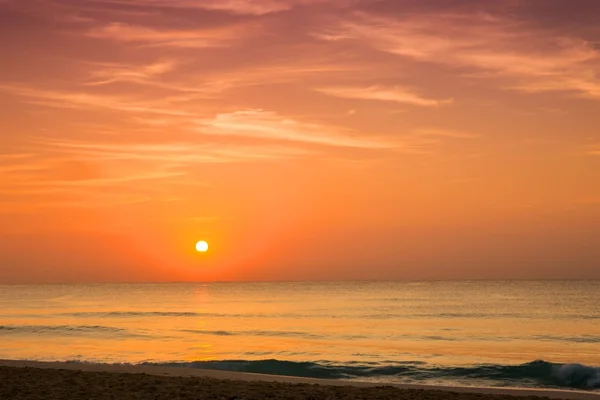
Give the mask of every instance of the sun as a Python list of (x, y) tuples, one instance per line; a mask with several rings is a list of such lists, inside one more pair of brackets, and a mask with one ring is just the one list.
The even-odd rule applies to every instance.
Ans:
[(206, 252), (208, 249), (208, 243), (204, 241), (201, 241), (197, 242), (195, 247), (197, 252)]

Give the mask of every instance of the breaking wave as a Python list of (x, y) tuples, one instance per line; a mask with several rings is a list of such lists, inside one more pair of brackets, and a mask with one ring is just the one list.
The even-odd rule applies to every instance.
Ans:
[(373, 380), (378, 382), (399, 383), (439, 384), (444, 383), (453, 385), (468, 386), (530, 387), (539, 388), (563, 388), (590, 390), (600, 389), (600, 368), (577, 364), (559, 364), (539, 360), (519, 365), (480, 365), (461, 367), (435, 366), (420, 362), (409, 362), (389, 364), (373, 363), (354, 363), (338, 364), (326, 362), (295, 362), (270, 359), (253, 361), (241, 360), (207, 361), (163, 363), (141, 363), (147, 365), (209, 369), (253, 373), (332, 379)]

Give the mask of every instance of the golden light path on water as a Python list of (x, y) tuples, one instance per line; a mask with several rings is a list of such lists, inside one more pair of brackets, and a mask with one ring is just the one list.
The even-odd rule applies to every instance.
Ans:
[(538, 359), (559, 363), (580, 363), (593, 366), (600, 365), (598, 346), (600, 339), (600, 282), (533, 282), (488, 282), (374, 282), (310, 283), (131, 284), (0, 286), (1, 358), (18, 359), (77, 359), (106, 362), (221, 360), (257, 360), (272, 359), (296, 361), (365, 362), (397, 362), (416, 361), (440, 365), (496, 364), (501, 365), (526, 363)]

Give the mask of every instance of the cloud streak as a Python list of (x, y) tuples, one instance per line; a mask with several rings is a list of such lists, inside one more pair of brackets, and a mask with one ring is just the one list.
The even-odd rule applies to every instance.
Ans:
[(397, 87), (388, 88), (377, 86), (364, 87), (327, 87), (314, 89), (318, 92), (336, 97), (351, 99), (371, 100), (409, 104), (417, 106), (428, 107), (437, 107), (441, 105), (451, 103), (452, 99), (444, 100), (438, 100), (426, 98), (414, 93), (409, 90)]
[(87, 84), (91, 86), (102, 85), (120, 82), (129, 82), (145, 84), (154, 84), (160, 86), (165, 86), (153, 81), (165, 74), (173, 71), (176, 67), (177, 63), (172, 60), (165, 60), (146, 65), (136, 66), (112, 63), (95, 64), (92, 66), (100, 68), (91, 72), (92, 79)]
[(228, 26), (223, 28), (179, 30), (167, 29), (160, 29), (143, 26), (138, 26), (120, 22), (116, 22), (98, 28), (94, 28), (87, 32), (87, 35), (94, 38), (111, 40), (117, 42), (137, 44), (148, 47), (200, 48), (210, 48), (228, 46), (234, 41), (242, 37), (242, 33), (248, 30), (250, 26)]
[(76, 141), (39, 139), (41, 143), (46, 146), (74, 156), (83, 157), (99, 161), (131, 161), (148, 162), (177, 167), (205, 163), (222, 163), (260, 161), (287, 158), (307, 154), (306, 151), (283, 146), (258, 146), (231, 144), (227, 145), (212, 143), (199, 144), (195, 143), (178, 143), (156, 144), (135, 143), (125, 144), (95, 143)]
[(206, 183), (193, 177), (198, 165), (207, 165), (273, 162), (302, 157), (313, 153), (307, 150), (275, 144), (247, 145), (232, 143), (167, 143), (163, 144), (117, 143), (77, 140), (37, 138), (29, 145), (37, 152), (24, 154), (3, 154), (0, 158), (0, 201), (6, 209), (2, 212), (34, 212), (40, 208), (53, 207), (67, 208), (80, 207), (107, 207), (142, 202), (171, 201), (175, 198), (183, 199), (190, 188), (207, 187)]
[[(136, 5), (142, 8), (151, 8), (201, 10), (206, 10), (219, 11), (242, 15), (258, 16), (290, 10), (296, 7), (322, 3), (326, 2), (326, 0), (171, 0), (139, 0)], [(131, 2), (124, 0), (91, 0), (97, 3), (108, 5), (130, 5)]]
[(41, 105), (49, 107), (62, 108), (99, 109), (125, 112), (155, 114), (177, 117), (191, 116), (196, 115), (179, 107), (174, 107), (173, 105), (189, 99), (185, 96), (173, 97), (151, 100), (123, 95), (113, 95), (97, 94), (85, 92), (70, 92), (13, 85), (0, 85), (0, 91), (5, 91), (26, 98), (28, 103)]
[(283, 141), (287, 141), (321, 145), (369, 149), (382, 149), (394, 147), (391, 143), (375, 139), (362, 137), (347, 129), (336, 128), (318, 123), (302, 122), (281, 116), (274, 112), (256, 109), (217, 114), (215, 118), (198, 121), (198, 132), (213, 135), (238, 136)]
[(340, 20), (334, 27), (320, 32), (315, 36), (326, 41), (358, 41), (385, 52), (417, 61), (472, 69), (462, 73), (473, 77), (510, 79), (501, 84), (506, 89), (534, 93), (538, 92), (567, 91), (589, 98), (600, 99), (600, 52), (593, 43), (544, 28), (534, 27), (517, 20), (485, 14), (468, 14), (428, 13), (411, 15), (398, 19), (376, 16), (360, 12), (354, 17)]

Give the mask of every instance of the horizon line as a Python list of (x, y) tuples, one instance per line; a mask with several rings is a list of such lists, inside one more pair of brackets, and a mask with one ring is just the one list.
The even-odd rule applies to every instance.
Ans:
[(35, 286), (68, 285), (140, 285), (167, 284), (180, 285), (187, 284), (192, 285), (209, 284), (266, 284), (289, 283), (412, 283), (459, 282), (579, 282), (581, 281), (594, 282), (600, 281), (600, 278), (500, 278), (496, 279), (484, 278), (466, 278), (464, 279), (365, 279), (313, 280), (261, 280), (219, 281), (106, 281), (84, 282), (59, 282), (37, 283), (0, 283), (0, 286)]

